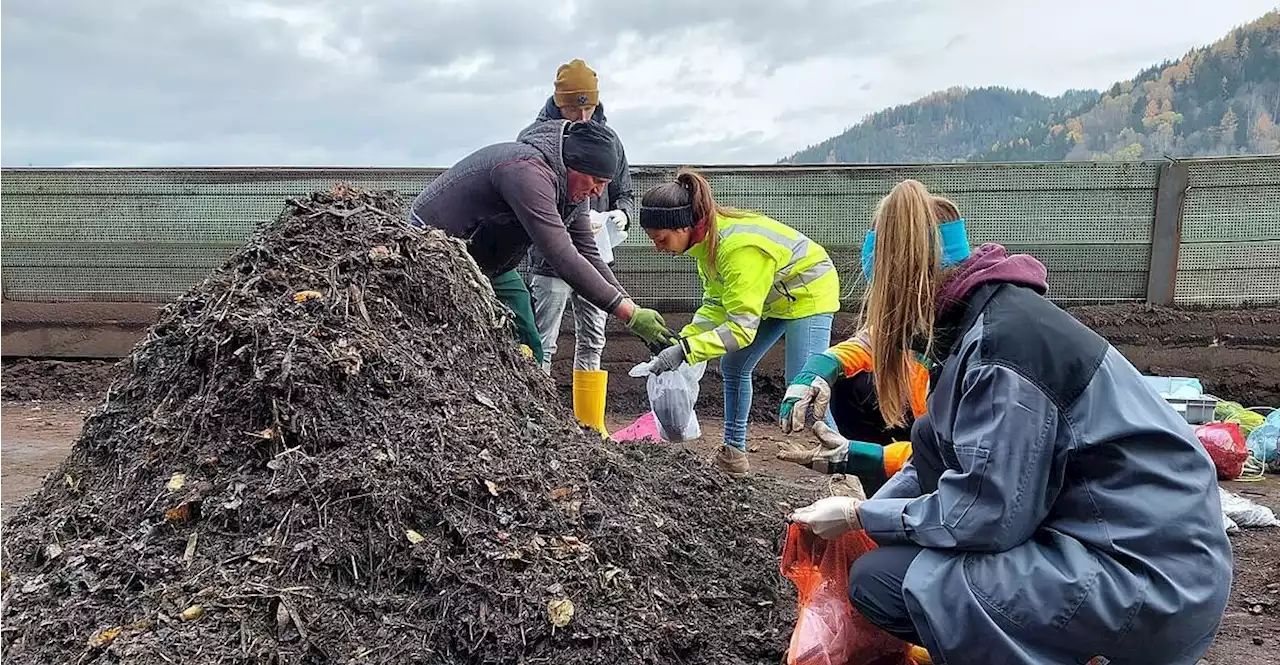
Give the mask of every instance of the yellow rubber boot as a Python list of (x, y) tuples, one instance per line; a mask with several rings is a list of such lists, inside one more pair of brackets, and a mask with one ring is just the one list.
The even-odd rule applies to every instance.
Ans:
[(609, 435), (606, 429), (604, 420), (607, 392), (608, 372), (603, 370), (574, 370), (573, 387), (573, 406), (575, 415), (582, 424), (595, 429), (605, 437)]

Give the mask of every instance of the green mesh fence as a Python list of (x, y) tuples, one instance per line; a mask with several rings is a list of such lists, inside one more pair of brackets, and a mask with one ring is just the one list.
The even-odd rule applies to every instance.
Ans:
[[(412, 198), (440, 169), (244, 169), (6, 169), (3, 174), (3, 286), (5, 299), (36, 301), (166, 301), (185, 291), (238, 247), (258, 223), (277, 217), (286, 199), (345, 182), (366, 188), (393, 189)], [(876, 202), (897, 182), (912, 177), (960, 204), (974, 242), (994, 241), (1038, 257), (1050, 270), (1051, 297), (1062, 303), (1131, 301), (1145, 298), (1158, 163), (1102, 163), (993, 164), (869, 167), (702, 167), (722, 203), (756, 209), (794, 227), (826, 246), (837, 262), (848, 306), (855, 306), (861, 289), (857, 255)], [(1176, 298), (1182, 303), (1219, 303), (1280, 298), (1280, 158), (1193, 161), (1183, 219)], [(692, 260), (657, 254), (638, 228), (616, 252), (616, 273), (639, 301), (673, 311), (695, 308), (701, 293)], [(636, 193), (674, 174), (674, 167), (636, 167)]]
[(1175, 301), (1186, 304), (1236, 304), (1244, 302), (1275, 302), (1280, 299), (1280, 158), (1243, 158), (1191, 163), (1188, 172), (1188, 188), (1183, 205)]

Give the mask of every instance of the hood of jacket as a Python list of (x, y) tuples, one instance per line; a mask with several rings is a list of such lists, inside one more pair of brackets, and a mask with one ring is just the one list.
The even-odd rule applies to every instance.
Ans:
[(563, 145), (564, 129), (569, 123), (564, 120), (536, 122), (521, 131), (517, 137), (517, 141), (530, 146), (539, 151), (556, 176), (558, 199), (562, 206), (568, 201), (567, 169), (563, 160)]
[(980, 246), (949, 275), (945, 278), (938, 291), (937, 316), (942, 318), (981, 286), (995, 282), (1011, 283), (1031, 288), (1042, 295), (1048, 291), (1046, 267), (1032, 256), (1023, 254), (1009, 255), (1001, 244), (987, 243)]
[[(535, 122), (544, 122), (550, 120), (564, 120), (563, 116), (559, 108), (554, 101), (554, 96), (548, 98), (542, 109), (535, 120)], [(596, 106), (591, 119), (602, 124), (607, 124), (607, 120), (604, 111), (602, 102)]]

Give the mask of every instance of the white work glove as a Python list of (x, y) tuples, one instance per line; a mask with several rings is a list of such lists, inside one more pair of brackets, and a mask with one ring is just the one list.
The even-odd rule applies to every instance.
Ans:
[(850, 531), (862, 528), (857, 510), (862, 501), (853, 497), (841, 496), (832, 496), (820, 500), (808, 506), (796, 510), (791, 516), (791, 520), (809, 526), (812, 531), (821, 538), (832, 540)]
[(817, 439), (816, 445), (807, 441), (790, 441), (781, 443), (780, 448), (776, 455), (778, 459), (795, 463), (814, 468), (843, 463), (849, 458), (850, 441), (829, 428), (824, 421), (820, 420), (813, 425), (813, 431)]
[(625, 232), (628, 224), (628, 218), (625, 212), (619, 209), (615, 209), (604, 213), (606, 221), (614, 224), (619, 232)]
[(594, 235), (598, 234), (603, 229), (607, 219), (606, 214), (593, 210), (589, 210), (590, 231)]
[(677, 369), (686, 358), (683, 346), (679, 341), (664, 349), (651, 361), (650, 368), (650, 372), (655, 375), (661, 374), (665, 372)]

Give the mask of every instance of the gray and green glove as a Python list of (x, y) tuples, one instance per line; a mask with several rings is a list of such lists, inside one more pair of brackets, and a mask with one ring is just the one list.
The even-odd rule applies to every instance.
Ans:
[(883, 447), (873, 443), (848, 440), (828, 427), (825, 422), (818, 420), (812, 428), (818, 440), (817, 445), (797, 442), (783, 443), (776, 458), (807, 466), (816, 471), (829, 474), (846, 474), (858, 476), (863, 483), (877, 488), (887, 480)]
[(686, 359), (687, 355), (687, 351), (684, 346), (683, 339), (671, 345), (659, 352), (651, 362), (650, 367), (650, 372), (656, 375), (669, 371), (677, 369)]

